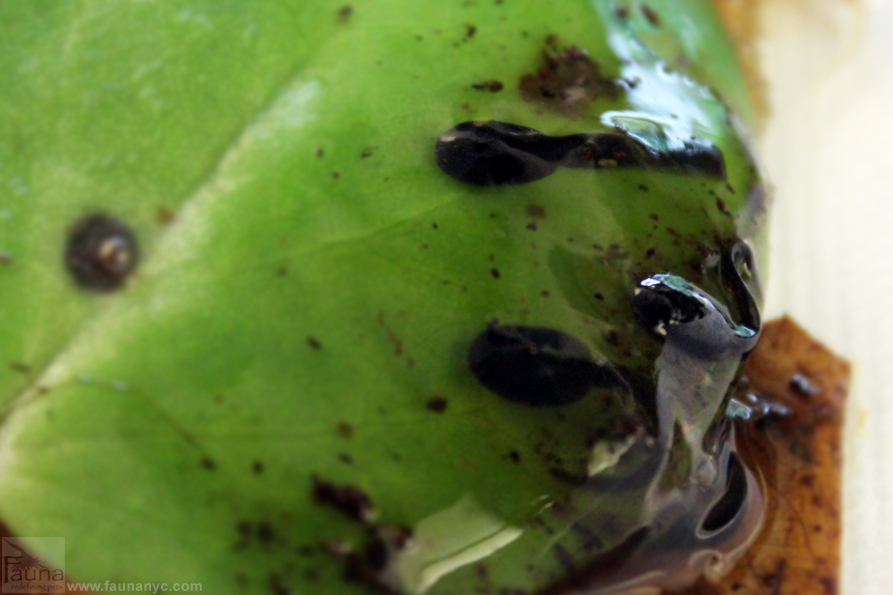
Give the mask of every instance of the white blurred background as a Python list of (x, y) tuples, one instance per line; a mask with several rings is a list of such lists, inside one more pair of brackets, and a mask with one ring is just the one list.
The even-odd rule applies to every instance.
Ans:
[(893, 145), (893, 0), (766, 0), (761, 7), (760, 63), (769, 85), (772, 118), (760, 145), (763, 163), (775, 190), (767, 316), (789, 313), (824, 343), (853, 362), (855, 380), (848, 409), (845, 466), (845, 493), (843, 595), (885, 595), (893, 592)]

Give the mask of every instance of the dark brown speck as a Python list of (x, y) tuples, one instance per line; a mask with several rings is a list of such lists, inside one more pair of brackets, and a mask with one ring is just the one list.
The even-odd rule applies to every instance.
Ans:
[(530, 204), (527, 209), (527, 214), (531, 217), (539, 219), (546, 219), (546, 211), (544, 207), (540, 205), (536, 204)]
[(640, 6), (641, 13), (652, 26), (656, 27), (660, 27), (660, 20), (659, 16), (653, 8), (648, 5), (643, 3)]
[(438, 413), (444, 413), (448, 406), (448, 400), (442, 396), (436, 395), (428, 400), (426, 404), (427, 409), (433, 412)]
[(349, 20), (353, 13), (353, 7), (350, 5), (343, 5), (338, 11), (338, 20), (343, 23)]
[(369, 523), (375, 515), (375, 510), (371, 499), (364, 491), (357, 487), (350, 485), (339, 485), (314, 477), (312, 491), (314, 500), (318, 505), (329, 506), (362, 523)]
[(354, 429), (352, 425), (346, 422), (342, 421), (337, 423), (336, 429), (338, 434), (343, 438), (349, 439), (353, 437), (354, 433)]
[(494, 93), (501, 91), (504, 87), (503, 83), (495, 79), (491, 79), (481, 83), (471, 85), (472, 88), (479, 91), (488, 91)]

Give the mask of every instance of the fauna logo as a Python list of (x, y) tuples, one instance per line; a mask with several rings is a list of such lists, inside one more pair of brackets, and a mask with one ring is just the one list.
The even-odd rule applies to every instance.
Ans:
[(2, 593), (65, 593), (65, 576), (64, 561), (65, 538), (24, 538), (2, 537), (2, 549)]

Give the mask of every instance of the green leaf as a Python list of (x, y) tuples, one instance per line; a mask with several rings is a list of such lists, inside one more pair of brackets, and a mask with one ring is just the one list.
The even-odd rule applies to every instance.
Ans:
[[(628, 305), (639, 280), (658, 273), (676, 273), (741, 312), (704, 258), (755, 234), (762, 206), (748, 195), (759, 183), (727, 104), (748, 112), (735, 56), (706, 1), (655, 1), (656, 27), (631, 3), (624, 19), (608, 1), (402, 2), (387, 0), (285, 2), (36, 0), (0, 3), (0, 335), (0, 515), (19, 536), (64, 535), (69, 576), (85, 581), (202, 582), (205, 592), (361, 593), (369, 582), (407, 593), (468, 593), (481, 586), (540, 590), (619, 543), (640, 518), (647, 485), (624, 492), (585, 490), (567, 480), (594, 456), (591, 436), (614, 430), (616, 393), (603, 388), (564, 408), (534, 408), (504, 400), (480, 384), (467, 365), (469, 347), (491, 322), (558, 329), (584, 343), (598, 361), (648, 370), (662, 350)], [(491, 119), (532, 127), (554, 136), (612, 130), (607, 114), (642, 138), (671, 143), (693, 135), (723, 150), (727, 180), (649, 169), (569, 169), (529, 185), (473, 188), (445, 176), (433, 158), (436, 138), (460, 122)], [(72, 225), (97, 212), (131, 225), (139, 242), (141, 262), (123, 290), (97, 294), (76, 285), (64, 265), (66, 242)], [(639, 80), (573, 116), (522, 99), (518, 81), (541, 68), (548, 36), (587, 51), (605, 77)], [(313, 489), (326, 484), (358, 487), (374, 502), (375, 522), (366, 525), (319, 501)], [(413, 530), (414, 548), (392, 552), (383, 574), (355, 561), (371, 546), (397, 543), (382, 537), (397, 526)], [(598, 547), (574, 535), (571, 513), (590, 518)], [(335, 543), (361, 553), (347, 562), (331, 551)], [(491, 79), (505, 84), (497, 93), (471, 87)], [(353, 564), (362, 581), (344, 582), (345, 567)], [(738, 362), (721, 372), (727, 388)]]

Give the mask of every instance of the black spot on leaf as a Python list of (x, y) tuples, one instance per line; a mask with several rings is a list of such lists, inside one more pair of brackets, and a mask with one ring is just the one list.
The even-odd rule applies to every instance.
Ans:
[(92, 215), (78, 222), (70, 231), (64, 255), (65, 264), (74, 281), (82, 288), (98, 292), (110, 292), (121, 288), (136, 268), (139, 260), (139, 251), (135, 236), (128, 226), (114, 218), (104, 215)]
[(438, 413), (444, 413), (448, 406), (448, 400), (442, 396), (436, 395), (428, 400), (426, 404), (427, 409), (433, 412)]
[(491, 327), (479, 335), (470, 348), (468, 359), (470, 368), (480, 382), (491, 391), (511, 401), (537, 407), (559, 406), (571, 403), (585, 397), (591, 386), (614, 386), (620, 381), (610, 368), (596, 363), (586, 345), (568, 334), (554, 329), (506, 325)]
[(535, 130), (515, 125), (496, 122), (481, 124), (465, 122), (444, 133), (438, 140), (435, 149), (435, 156), (440, 169), (458, 181), (479, 186), (522, 184), (535, 181), (552, 174), (557, 169), (557, 165), (538, 157), (525, 149), (523, 143), (526, 137), (537, 138), (544, 135)]
[(313, 494), (314, 500), (318, 504), (332, 507), (359, 522), (366, 523), (372, 520), (375, 514), (375, 510), (371, 499), (364, 491), (357, 487), (350, 485), (339, 485), (313, 477)]

